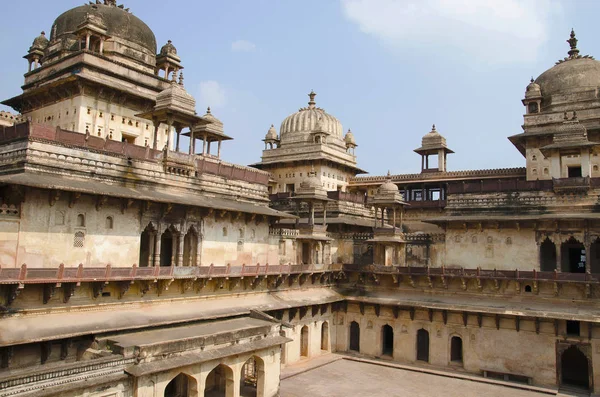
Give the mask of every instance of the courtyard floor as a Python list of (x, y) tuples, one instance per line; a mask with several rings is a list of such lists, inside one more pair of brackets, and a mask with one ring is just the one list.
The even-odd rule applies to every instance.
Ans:
[(475, 382), (470, 380), (448, 377), (362, 362), (340, 359), (325, 364), (317, 368), (294, 374), (290, 373), (288, 377), (282, 376), (281, 387), (281, 397), (288, 397), (344, 397), (357, 396), (380, 397), (428, 397), (433, 396), (456, 397), (484, 396), (489, 397), (548, 397), (550, 394), (512, 388), (500, 385)]

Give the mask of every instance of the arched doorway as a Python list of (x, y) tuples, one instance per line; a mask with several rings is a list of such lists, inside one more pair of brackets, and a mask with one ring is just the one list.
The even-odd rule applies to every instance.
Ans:
[(350, 324), (350, 337), (349, 350), (359, 352), (360, 350), (360, 327), (358, 323), (354, 321), (353, 320)]
[(154, 240), (156, 233), (153, 229), (151, 224), (149, 224), (142, 233), (140, 237), (140, 248), (139, 263), (138, 261), (140, 267), (146, 267), (151, 266), (153, 261), (154, 245)]
[(184, 238), (183, 264), (183, 266), (195, 266), (197, 265), (196, 261), (198, 248), (198, 235), (195, 229), (191, 227), (186, 234)]
[(587, 358), (584, 353), (579, 350), (575, 345), (572, 345), (561, 354), (561, 385), (567, 385), (585, 388), (585, 389), (589, 389), (590, 386), (589, 381), (589, 367)]
[(586, 254), (584, 245), (573, 237), (570, 237), (567, 241), (562, 243), (561, 248), (561, 256), (562, 266), (561, 268), (563, 272), (576, 273), (585, 273), (586, 269)]
[(300, 355), (304, 357), (308, 357), (309, 355), (309, 331), (308, 326), (304, 325), (301, 330), (300, 341)]
[(462, 340), (461, 338), (457, 336), (453, 336), (451, 339), (451, 345), (450, 358), (451, 362), (456, 363), (462, 363), (463, 361), (463, 345)]
[(240, 381), (240, 397), (259, 397), (264, 396), (265, 382), (264, 362), (260, 357), (254, 356), (245, 362), (245, 363), (242, 367)]
[(392, 326), (386, 324), (382, 328), (382, 355), (393, 356), (394, 346), (394, 334)]
[(540, 271), (554, 271), (557, 267), (556, 246), (548, 237), (540, 244)]
[(209, 373), (206, 379), (204, 397), (225, 397), (228, 395), (233, 395), (233, 391), (232, 388), (234, 387), (233, 372), (231, 368), (226, 365), (220, 364)]
[(162, 234), (161, 238), (160, 261), (160, 266), (169, 266), (174, 265), (173, 262), (174, 257), (173, 244), (175, 237), (171, 230), (172, 229), (168, 229)]
[(429, 332), (424, 329), (419, 329), (417, 333), (417, 360), (422, 361), (429, 362)]
[(197, 395), (197, 380), (185, 374), (181, 373), (171, 380), (165, 388), (164, 397), (191, 397)]
[(321, 350), (324, 351), (329, 351), (329, 329), (328, 322), (326, 321), (322, 323), (321, 330)]

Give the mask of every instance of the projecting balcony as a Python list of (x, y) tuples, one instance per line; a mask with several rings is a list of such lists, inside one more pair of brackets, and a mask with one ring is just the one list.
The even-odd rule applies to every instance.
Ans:
[(323, 240), (331, 240), (326, 236), (327, 225), (318, 225), (302, 224), (298, 224), (299, 234), (298, 238), (302, 239)]
[(571, 177), (569, 178), (558, 178), (560, 179), (553, 178), (553, 188), (555, 192), (559, 193), (566, 192), (570, 193), (577, 192), (587, 192), (591, 186), (589, 177)]

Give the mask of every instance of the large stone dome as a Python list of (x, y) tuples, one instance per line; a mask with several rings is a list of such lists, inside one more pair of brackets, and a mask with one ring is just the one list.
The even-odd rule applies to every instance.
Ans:
[(280, 136), (282, 140), (286, 140), (286, 135), (290, 135), (294, 133), (308, 133), (316, 131), (318, 122), (324, 131), (340, 139), (343, 139), (343, 131), (341, 122), (333, 116), (327, 113), (322, 109), (315, 106), (314, 97), (317, 95), (312, 91), (309, 95), (310, 99), (308, 107), (302, 108), (297, 112), (284, 119), (280, 128)]
[(546, 96), (560, 93), (573, 92), (600, 87), (600, 62), (590, 58), (579, 58), (566, 60), (558, 64), (541, 74), (535, 81), (540, 87), (542, 95)]
[(593, 58), (587, 55), (581, 56), (577, 47), (578, 41), (573, 30), (571, 30), (570, 37), (567, 41), (570, 46), (567, 57), (558, 61), (556, 65), (543, 73), (535, 80), (541, 90), (541, 95), (545, 97), (556, 94), (577, 92), (594, 89), (600, 86), (600, 63)]
[(149, 27), (141, 20), (121, 7), (117, 7), (113, 1), (108, 0), (101, 4), (88, 4), (74, 8), (61, 14), (55, 21), (52, 28), (51, 40), (57, 39), (64, 35), (69, 35), (77, 29), (78, 25), (86, 21), (88, 14), (101, 18), (107, 27), (107, 34), (114, 38), (120, 38), (135, 43), (147, 50), (155, 56), (157, 48), (155, 35)]

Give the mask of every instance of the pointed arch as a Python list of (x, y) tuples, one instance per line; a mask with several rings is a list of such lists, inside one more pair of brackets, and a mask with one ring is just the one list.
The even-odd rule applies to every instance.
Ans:
[(196, 229), (195, 225), (191, 225), (188, 230), (184, 237), (183, 256), (183, 266), (195, 266), (199, 265), (198, 261), (197, 261), (199, 249), (200, 235)]
[(151, 222), (149, 222), (142, 232), (140, 236), (140, 241), (139, 266), (144, 267), (152, 266), (154, 257), (155, 250), (155, 246), (157, 230), (155, 225)]
[(324, 351), (329, 351), (330, 349), (329, 336), (330, 334), (328, 321), (324, 321), (321, 325), (321, 350)]
[(416, 353), (417, 360), (422, 361), (429, 362), (429, 332), (424, 329), (419, 329), (417, 332), (417, 344), (416, 348), (417, 352)]
[(233, 395), (234, 377), (232, 368), (224, 364), (219, 364), (210, 371), (205, 381), (204, 394), (205, 397), (223, 397)]
[(265, 394), (266, 381), (265, 374), (265, 364), (263, 359), (258, 356), (254, 355), (244, 363), (241, 370), (240, 385), (240, 397), (263, 397)]
[(350, 322), (349, 331), (349, 350), (353, 351), (360, 352), (360, 328), (359, 324), (355, 321)]
[(553, 271), (557, 268), (557, 264), (556, 245), (547, 237), (540, 245), (540, 271)]
[(308, 357), (309, 355), (309, 328), (306, 324), (301, 328), (300, 337), (300, 355), (304, 357)]
[(180, 373), (172, 379), (167, 385), (164, 392), (164, 397), (189, 397), (196, 396), (198, 392), (198, 384), (195, 378), (184, 373)]
[(382, 327), (381, 331), (382, 337), (381, 335), (382, 341), (382, 355), (387, 355), (393, 357), (394, 349), (394, 329), (389, 325), (387, 324)]

